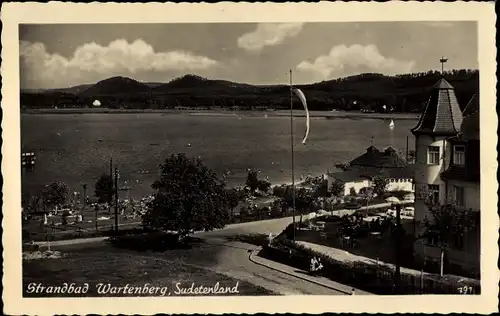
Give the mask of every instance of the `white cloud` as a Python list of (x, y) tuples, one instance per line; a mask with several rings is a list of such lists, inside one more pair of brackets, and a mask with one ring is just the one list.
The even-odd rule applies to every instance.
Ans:
[(254, 31), (244, 34), (240, 37), (238, 39), (237, 43), (239, 47), (249, 51), (260, 51), (266, 46), (273, 46), (281, 44), (288, 37), (296, 36), (302, 29), (304, 23), (260, 23)]
[(328, 55), (323, 55), (316, 58), (313, 62), (303, 61), (297, 65), (297, 69), (303, 71), (311, 73), (316, 80), (324, 80), (336, 77), (352, 75), (362, 72), (374, 72), (388, 74), (406, 73), (411, 72), (415, 65), (415, 61), (402, 61), (392, 58), (384, 57), (375, 45), (362, 45), (356, 44), (351, 46), (341, 45), (334, 46), (330, 51)]
[(122, 39), (118, 39), (104, 46), (94, 43), (88, 43), (77, 47), (72, 57), (68, 59), (58, 54), (49, 54), (43, 43), (33, 43), (25, 41), (20, 41), (20, 53), (23, 70), (22, 74), (30, 85), (37, 84), (41, 87), (55, 87), (66, 86), (73, 81), (90, 82), (96, 77), (105, 78), (106, 75), (132, 75), (139, 72), (155, 71), (156, 72), (205, 70), (217, 66), (219, 62), (204, 56), (198, 56), (186, 51), (155, 52), (152, 46), (140, 39), (130, 43)]

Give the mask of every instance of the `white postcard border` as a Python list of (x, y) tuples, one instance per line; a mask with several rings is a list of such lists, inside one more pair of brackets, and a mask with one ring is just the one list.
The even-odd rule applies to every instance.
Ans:
[[(395, 2), (385, 3), (292, 3), (282, 4), (264, 3), (256, 4), (227, 2), (214, 4), (128, 4), (104, 3), (81, 4), (65, 3), (7, 3), (2, 5), (2, 78), (3, 144), (2, 148), (3, 202), (4, 294), (5, 314), (80, 314), (97, 313), (101, 314), (206, 313), (271, 313), (374, 312), (387, 313), (404, 312), (447, 313), (452, 312), (489, 313), (497, 310), (499, 272), (497, 268), (498, 250), (497, 182), (496, 177), (497, 166), (496, 155), (497, 134), (495, 58), (495, 20), (494, 3)], [(20, 178), (19, 45), (18, 25), (24, 23), (169, 23), (192, 22), (312, 22), (328, 21), (337, 22), (390, 21), (460, 21), (478, 21), (481, 121), (481, 203), (483, 211), (481, 218), (481, 264), (482, 294), (477, 296), (446, 295), (392, 296), (280, 296), (276, 297), (132, 298), (116, 298), (52, 299), (22, 298), (21, 269), (21, 218), (17, 210), (21, 209), (20, 193), (21, 189)]]

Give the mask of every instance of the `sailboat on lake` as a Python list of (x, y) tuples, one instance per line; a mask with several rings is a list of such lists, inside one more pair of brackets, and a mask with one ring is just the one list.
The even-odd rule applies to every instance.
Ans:
[(389, 125), (390, 130), (391, 129), (394, 129), (395, 125), (394, 121), (391, 119), (391, 121)]

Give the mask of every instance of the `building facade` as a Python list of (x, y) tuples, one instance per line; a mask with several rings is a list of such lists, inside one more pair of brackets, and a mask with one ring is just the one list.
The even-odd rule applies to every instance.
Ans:
[(373, 146), (367, 148), (365, 153), (353, 159), (347, 164), (342, 166), (342, 172), (327, 173), (328, 187), (331, 187), (334, 181), (341, 182), (344, 186), (344, 196), (349, 195), (353, 189), (357, 195), (362, 188), (373, 187), (373, 179), (379, 177), (387, 179), (388, 183), (386, 188), (387, 192), (396, 191), (414, 192), (413, 183), (413, 169), (391, 146), (382, 151)]
[[(417, 237), (425, 235), (426, 230), (425, 221), (432, 221), (432, 215), (428, 207), (429, 203), (441, 205), (450, 205), (466, 212), (479, 212), (480, 207), (479, 202), (480, 193), (479, 186), (479, 106), (477, 96), (473, 97), (462, 114), (455, 93), (454, 88), (442, 77), (433, 88), (424, 112), (417, 125), (412, 131), (415, 138), (415, 216)], [(467, 232), (467, 236), (459, 236), (457, 242), (447, 246), (444, 260), (447, 266), (453, 266), (473, 272), (479, 270), (479, 249), (478, 230)], [(424, 264), (431, 263), (439, 263), (441, 259), (441, 244), (434, 238), (418, 238), (414, 246), (415, 258)]]

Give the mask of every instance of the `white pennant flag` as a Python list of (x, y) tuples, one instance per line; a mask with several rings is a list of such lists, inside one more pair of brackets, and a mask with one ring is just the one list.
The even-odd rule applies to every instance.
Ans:
[(309, 113), (308, 111), (307, 104), (305, 96), (301, 90), (296, 88), (294, 88), (293, 91), (299, 98), (301, 101), (304, 107), (306, 114), (306, 129), (304, 137), (302, 141), (302, 144), (305, 144), (309, 133), (310, 127), (310, 122)]

